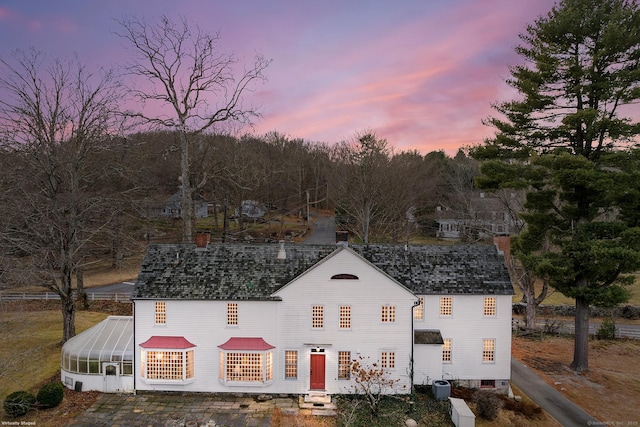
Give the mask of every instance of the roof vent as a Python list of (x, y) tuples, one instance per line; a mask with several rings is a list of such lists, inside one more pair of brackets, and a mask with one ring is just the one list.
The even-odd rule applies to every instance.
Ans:
[(285, 244), (284, 240), (280, 240), (280, 247), (277, 255), (277, 259), (286, 259), (286, 255)]

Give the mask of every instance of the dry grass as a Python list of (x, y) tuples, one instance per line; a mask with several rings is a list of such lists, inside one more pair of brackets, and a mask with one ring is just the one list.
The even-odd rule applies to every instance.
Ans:
[[(2, 303), (0, 307), (0, 370), (0, 397), (3, 401), (9, 393), (20, 390), (37, 391), (37, 387), (57, 372), (60, 367), (60, 358), (62, 330), (62, 316), (60, 310), (33, 311), (26, 303), (23, 310), (15, 309), (15, 303), (10, 310), (7, 303)], [(78, 333), (92, 326), (106, 318), (107, 314), (98, 312), (78, 311), (76, 315), (76, 329)]]
[[(106, 285), (135, 280), (140, 270), (143, 254), (136, 255), (125, 259), (121, 268), (112, 268), (109, 261), (100, 261), (93, 264), (85, 271), (84, 280), (85, 289)], [(22, 286), (18, 288), (12, 288), (5, 290), (8, 292), (39, 293), (47, 290), (39, 286)], [(75, 278), (72, 286), (75, 288)]]
[(325, 417), (283, 414), (279, 407), (273, 411), (271, 418), (271, 427), (335, 427), (337, 424), (335, 419), (330, 417)]
[(636, 422), (640, 420), (640, 407), (630, 402), (640, 402), (640, 341), (634, 340), (600, 341), (595, 340), (590, 342), (589, 355), (590, 371), (579, 375), (568, 368), (572, 360), (574, 342), (572, 337), (546, 337), (541, 340), (535, 340), (519, 337), (513, 337), (513, 353), (515, 357), (540, 374), (543, 379), (600, 421), (618, 423)]

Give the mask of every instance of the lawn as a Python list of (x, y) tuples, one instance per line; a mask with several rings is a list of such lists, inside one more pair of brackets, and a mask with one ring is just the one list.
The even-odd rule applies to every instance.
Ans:
[[(12, 392), (20, 390), (35, 392), (40, 384), (56, 373), (60, 367), (60, 357), (62, 332), (62, 316), (60, 310), (53, 310), (35, 311), (30, 309), (31, 305), (12, 302), (1, 302), (0, 307), (0, 371), (0, 398), (4, 401), (5, 396)], [(76, 315), (76, 329), (78, 333), (96, 324), (107, 317), (107, 313), (86, 311), (78, 311)]]

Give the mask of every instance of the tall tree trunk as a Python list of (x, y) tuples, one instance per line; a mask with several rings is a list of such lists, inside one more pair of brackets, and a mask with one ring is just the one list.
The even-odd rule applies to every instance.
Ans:
[(81, 266), (76, 269), (76, 290), (77, 288), (76, 300), (81, 303), (86, 310), (88, 307), (87, 295), (84, 290), (84, 270)]
[(81, 301), (83, 297), (84, 291), (84, 289), (83, 268), (79, 267), (76, 270), (76, 287), (77, 291), (76, 298), (77, 301)]
[(228, 212), (228, 200), (226, 196), (225, 195), (223, 210), (223, 221), (222, 242), (226, 242), (226, 238), (229, 233)]
[(64, 343), (76, 335), (75, 326), (75, 308), (72, 294), (70, 293), (66, 295), (61, 295), (61, 305), (63, 321), (63, 332), (62, 343)]
[(364, 203), (363, 210), (362, 230), (363, 236), (363, 242), (366, 246), (369, 242), (369, 233), (371, 217), (371, 204), (367, 201)]
[[(589, 334), (589, 329), (590, 307), (582, 298), (576, 298), (575, 330), (574, 351), (574, 358), (571, 367), (574, 371), (580, 372), (584, 371), (588, 371), (588, 356)], [(585, 278), (580, 280), (586, 282)]]
[(189, 159), (188, 140), (185, 131), (181, 129), (180, 133), (181, 155), (181, 215), (183, 226), (182, 241), (188, 243), (192, 241), (193, 230), (192, 217), (192, 209), (191, 188), (189, 176)]
[(537, 306), (535, 302), (535, 290), (532, 286), (524, 287), (525, 293), (524, 293), (526, 304), (525, 320), (527, 329), (534, 329), (536, 325), (536, 310)]
[(219, 228), (218, 216), (217, 201), (217, 200), (214, 196), (213, 205), (213, 212), (212, 212), (214, 220), (214, 230), (217, 232)]
[(61, 281), (58, 294), (60, 296), (63, 326), (63, 330), (62, 343), (64, 343), (76, 335), (75, 328), (75, 308), (72, 290), (72, 268), (68, 265), (64, 264), (61, 273)]

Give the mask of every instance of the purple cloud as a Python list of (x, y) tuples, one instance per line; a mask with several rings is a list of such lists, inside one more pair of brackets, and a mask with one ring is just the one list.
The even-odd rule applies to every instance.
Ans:
[(328, 0), (324, 2), (300, 2), (284, 0), (221, 3), (199, 0), (176, 2), (165, 0), (135, 2), (118, 0), (87, 5), (79, 0), (35, 5), (31, 2), (16, 3), (12, 8), (0, 7), (0, 36), (5, 43), (0, 52), (3, 57), (12, 49), (33, 46), (56, 55), (70, 55), (75, 52), (96, 66), (118, 67), (125, 63), (128, 55), (123, 41), (113, 33), (119, 27), (114, 20), (133, 14), (153, 23), (161, 13), (176, 17), (181, 14), (208, 32), (220, 31), (220, 45), (223, 50), (236, 53), (242, 64), (250, 61), (257, 52), (274, 61), (267, 71), (269, 81), (247, 96), (245, 102), (260, 105), (264, 117), (252, 129), (259, 134), (275, 131), (298, 138), (331, 143), (345, 139), (364, 129), (372, 129), (399, 149), (416, 149), (422, 152), (441, 150), (453, 155), (460, 146), (479, 143), (492, 132), (480, 122), (491, 113), (490, 103), (514, 96), (504, 82), (509, 67), (519, 60), (513, 49), (526, 25), (552, 8), (553, 0), (530, 0), (515, 2), (504, 0), (459, 0), (455, 2), (410, 0), (395, 4), (380, 1), (368, 2)]

